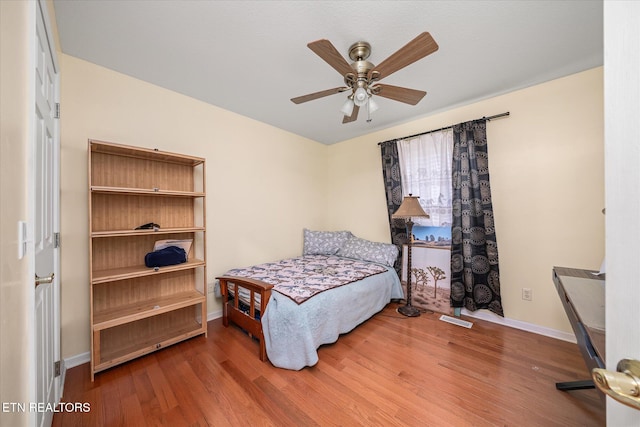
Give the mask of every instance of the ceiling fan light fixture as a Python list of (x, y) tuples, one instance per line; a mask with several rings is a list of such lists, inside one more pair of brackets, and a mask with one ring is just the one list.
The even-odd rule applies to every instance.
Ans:
[(369, 96), (366, 90), (362, 87), (358, 87), (354, 93), (353, 100), (354, 103), (359, 107), (361, 107), (365, 105), (369, 97)]
[(379, 109), (379, 105), (375, 102), (372, 96), (369, 99), (368, 103), (369, 113), (372, 113)]
[(341, 111), (344, 115), (349, 117), (352, 115), (354, 107), (354, 101), (349, 97), (342, 106)]

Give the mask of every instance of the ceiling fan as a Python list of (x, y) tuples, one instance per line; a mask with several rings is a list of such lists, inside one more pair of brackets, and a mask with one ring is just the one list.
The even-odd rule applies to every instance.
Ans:
[[(426, 94), (426, 92), (407, 88), (377, 83), (378, 81), (438, 50), (438, 45), (428, 32), (423, 32), (385, 60), (376, 66), (367, 60), (371, 52), (371, 47), (369, 43), (362, 41), (354, 43), (349, 49), (349, 58), (353, 61), (350, 65), (329, 40), (323, 39), (308, 43), (308, 47), (343, 76), (345, 86), (321, 91), (297, 97), (291, 99), (295, 104), (299, 104), (334, 94), (349, 91), (349, 95), (341, 110), (344, 114), (342, 124), (352, 122), (357, 119), (360, 107), (366, 106), (368, 114), (379, 108), (371, 96), (376, 95), (415, 106)], [(369, 115), (367, 121), (371, 120)]]

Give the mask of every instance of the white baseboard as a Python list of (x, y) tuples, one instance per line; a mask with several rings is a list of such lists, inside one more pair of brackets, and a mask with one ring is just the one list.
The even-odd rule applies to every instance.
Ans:
[(221, 310), (220, 310), (213, 312), (209, 312), (207, 316), (207, 321), (216, 320), (214, 319), (221, 318), (223, 315), (223, 311)]
[(65, 368), (68, 369), (90, 362), (90, 352), (86, 352), (73, 356), (64, 359)]
[(574, 334), (556, 330), (549, 328), (517, 320), (501, 317), (487, 310), (480, 310), (473, 312), (467, 310), (463, 308), (460, 314), (470, 317), (479, 319), (526, 331), (558, 339), (569, 342), (576, 343), (576, 339)]

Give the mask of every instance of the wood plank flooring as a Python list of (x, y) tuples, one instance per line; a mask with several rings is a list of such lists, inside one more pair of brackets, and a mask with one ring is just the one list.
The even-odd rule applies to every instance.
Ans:
[(595, 390), (562, 392), (555, 389), (555, 383), (590, 378), (577, 345), (475, 319), (471, 330), (437, 320), (440, 315), (426, 313), (417, 318), (406, 318), (395, 311), (397, 304), (393, 304), (334, 343), (320, 347), (318, 365), (298, 371), (282, 370), (258, 359), (258, 344), (235, 327), (223, 328), (220, 318), (208, 323), (208, 338), (197, 337), (96, 375), (95, 382), (91, 383), (88, 363), (67, 371), (63, 401), (90, 403), (90, 412), (61, 412), (54, 415), (53, 426), (331, 426), (605, 426), (605, 408)]

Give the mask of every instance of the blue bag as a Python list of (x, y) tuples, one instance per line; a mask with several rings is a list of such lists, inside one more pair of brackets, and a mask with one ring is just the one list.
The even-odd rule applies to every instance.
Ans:
[(185, 250), (176, 246), (168, 246), (168, 247), (151, 252), (146, 254), (145, 259), (145, 265), (148, 267), (160, 267), (185, 263), (187, 260), (187, 256)]

